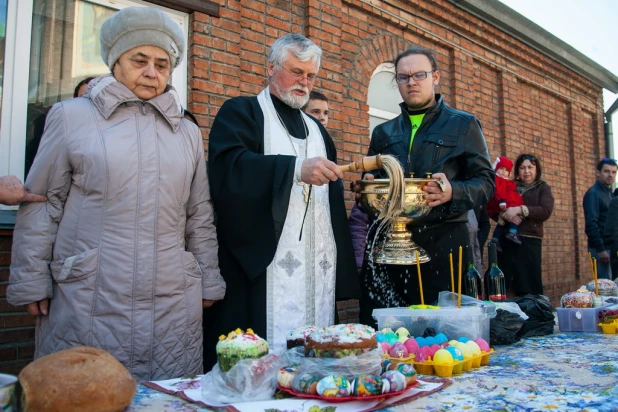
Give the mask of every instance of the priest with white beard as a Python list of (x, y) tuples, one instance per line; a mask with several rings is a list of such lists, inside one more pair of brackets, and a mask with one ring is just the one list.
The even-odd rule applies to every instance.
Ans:
[(336, 323), (336, 301), (359, 298), (360, 290), (343, 197), (342, 174), (335, 163), (337, 158), (334, 143), (325, 128), (314, 118), (300, 111), (308, 100), (319, 69), (322, 50), (310, 40), (298, 34), (289, 34), (275, 41), (271, 47), (268, 58), (268, 87), (255, 97), (237, 97), (225, 102), (214, 120), (209, 140), (209, 175), (212, 195), (218, 219), (219, 265), (227, 286), (226, 297), (209, 308), (209, 316), (204, 317), (204, 349), (205, 371), (209, 371), (216, 361), (215, 348), (219, 336), (238, 328), (250, 328), (267, 340), (274, 351), (280, 354), (286, 347), (286, 336), (293, 329), (303, 325), (327, 326)]

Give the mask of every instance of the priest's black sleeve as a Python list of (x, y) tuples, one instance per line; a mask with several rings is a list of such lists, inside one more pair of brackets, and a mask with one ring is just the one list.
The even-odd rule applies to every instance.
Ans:
[(274, 257), (281, 232), (286, 218), (295, 167), (295, 157), (283, 155), (264, 155), (263, 140), (264, 118), (256, 97), (237, 97), (225, 102), (216, 117), (210, 133), (209, 148), (209, 172), (211, 192), (217, 214), (217, 226), (219, 241), (232, 255), (245, 273), (252, 281), (263, 275)]

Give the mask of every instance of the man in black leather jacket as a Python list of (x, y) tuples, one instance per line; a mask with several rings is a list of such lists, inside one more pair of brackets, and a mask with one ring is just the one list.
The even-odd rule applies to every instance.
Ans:
[[(469, 238), (467, 226), (467, 211), (485, 204), (493, 196), (495, 173), (491, 166), (485, 141), (479, 121), (471, 114), (449, 107), (435, 90), (439, 83), (440, 75), (433, 51), (422, 48), (410, 48), (395, 59), (396, 77), (398, 87), (404, 101), (401, 105), (402, 115), (375, 127), (367, 155), (389, 154), (398, 158), (407, 176), (424, 177), (428, 174), (445, 182), (443, 191), (437, 183), (431, 182), (424, 188), (426, 202), (433, 207), (425, 219), (409, 224), (415, 243), (425, 249), (432, 261), (421, 265), (424, 297), (426, 304), (436, 300), (440, 291), (451, 290), (449, 256), (452, 252), (456, 272), (459, 245), (464, 248), (464, 261), (468, 261)], [(375, 265), (373, 269), (366, 258), (361, 275), (364, 295), (361, 300), (361, 322), (373, 324), (371, 313), (374, 308), (400, 306), (420, 303), (420, 292), (415, 268), (398, 265)], [(382, 169), (365, 175), (365, 179), (388, 177)], [(360, 187), (356, 185), (353, 190), (358, 191)]]

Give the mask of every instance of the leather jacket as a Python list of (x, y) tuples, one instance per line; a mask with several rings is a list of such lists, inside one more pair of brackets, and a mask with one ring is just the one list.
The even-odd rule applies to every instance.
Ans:
[[(495, 174), (490, 163), (486, 144), (479, 121), (471, 114), (452, 108), (445, 104), (441, 95), (436, 94), (437, 103), (427, 111), (420, 126), (416, 132), (411, 151), (408, 153), (411, 131), (411, 124), (405, 103), (400, 104), (402, 112), (398, 117), (379, 125), (373, 130), (368, 155), (389, 154), (398, 158), (404, 169), (404, 173), (408, 176), (413, 173), (415, 177), (424, 177), (428, 174), (444, 173), (452, 186), (453, 195), (452, 200), (436, 207), (423, 219), (417, 219), (410, 225), (439, 225), (444, 223), (467, 222), (467, 211), (485, 204), (492, 198), (495, 187)], [(388, 178), (383, 170), (371, 172), (378, 178)]]

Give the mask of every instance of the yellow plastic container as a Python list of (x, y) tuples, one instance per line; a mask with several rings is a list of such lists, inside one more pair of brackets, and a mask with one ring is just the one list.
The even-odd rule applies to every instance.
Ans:
[(433, 375), (434, 373), (434, 367), (433, 362), (429, 361), (425, 362), (413, 362), (414, 367), (416, 371), (418, 374), (429, 375)]
[(618, 327), (618, 323), (614, 321), (615, 322), (609, 323), (599, 323), (598, 326), (600, 326), (604, 334), (616, 334), (617, 332)]
[(489, 363), (491, 355), (494, 351), (494, 349), (492, 348), (490, 348), (490, 352), (487, 352), (481, 351), (482, 355), (481, 360), (481, 365), (486, 365)]
[(454, 363), (453, 370), (453, 374), (458, 375), (463, 373), (463, 366), (464, 362), (462, 361), (457, 361)]
[(481, 366), (482, 356), (483, 358), (482, 352), (481, 354), (475, 355), (473, 356), (472, 361), (472, 368), (478, 368)]
[(415, 358), (415, 355), (413, 354), (407, 357), (401, 358), (394, 358), (385, 353), (384, 353), (380, 355), (383, 359), (393, 361), (391, 362), (403, 363), (412, 364)]
[(454, 364), (448, 365), (435, 365), (434, 363), (433, 368), (434, 370), (436, 375), (440, 377), (445, 377), (447, 378), (452, 376), (454, 368)]
[(472, 359), (471, 357), (469, 358), (464, 358), (463, 365), (463, 371), (470, 371), (472, 368)]

